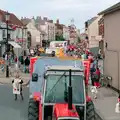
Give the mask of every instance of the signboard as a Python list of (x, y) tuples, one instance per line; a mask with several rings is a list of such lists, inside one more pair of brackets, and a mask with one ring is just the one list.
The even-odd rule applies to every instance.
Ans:
[(15, 40), (15, 42), (20, 43), (26, 42), (25, 41), (25, 39), (24, 39), (19, 38)]
[(20, 79), (15, 79), (13, 85), (13, 94), (20, 94), (20, 84), (19, 83)]

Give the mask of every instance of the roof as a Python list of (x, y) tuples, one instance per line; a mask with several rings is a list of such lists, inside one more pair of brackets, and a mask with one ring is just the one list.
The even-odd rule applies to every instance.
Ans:
[[(8, 13), (10, 14), (10, 18), (9, 23), (10, 24), (21, 26), (23, 26), (23, 23), (12, 13)], [(5, 16), (7, 12), (2, 10), (0, 10), (0, 15), (2, 16), (1, 20), (2, 22), (6, 22), (5, 17)]]
[(89, 26), (91, 24), (97, 19), (97, 18), (98, 17), (94, 17), (92, 18), (87, 21)]
[(67, 70), (65, 71), (72, 69), (70, 70), (75, 70), (79, 71), (82, 70), (78, 67), (70, 66), (64, 66), (58, 65), (54, 65), (52, 66), (48, 66), (48, 69), (51, 70)]
[(79, 118), (78, 115), (78, 114), (74, 105), (71, 107), (74, 109), (70, 110), (68, 108), (68, 104), (56, 104), (54, 107), (54, 113), (57, 118), (62, 117), (70, 117)]
[(105, 15), (116, 11), (120, 10), (120, 2), (110, 7), (103, 11), (97, 14), (100, 15), (104, 14)]
[(37, 18), (36, 20), (35, 18), (35, 23), (41, 25), (45, 25), (45, 22), (47, 21), (40, 19), (42, 18)]
[(26, 26), (31, 20), (32, 19), (26, 18), (22, 19), (21, 18), (22, 23)]

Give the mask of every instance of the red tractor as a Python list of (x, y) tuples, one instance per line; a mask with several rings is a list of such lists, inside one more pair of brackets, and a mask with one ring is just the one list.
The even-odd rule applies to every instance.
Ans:
[(31, 73), (30, 90), (29, 106), (28, 111), (28, 120), (95, 120), (95, 115), (94, 106), (92, 101), (90, 97), (89, 98), (87, 94), (87, 90), (89, 71), (89, 65), (90, 65), (89, 61), (85, 61), (85, 62), (79, 60), (73, 61), (75, 60), (64, 60), (64, 61), (57, 58), (49, 58), (45, 57), (36, 60), (36, 59), (31, 60)]

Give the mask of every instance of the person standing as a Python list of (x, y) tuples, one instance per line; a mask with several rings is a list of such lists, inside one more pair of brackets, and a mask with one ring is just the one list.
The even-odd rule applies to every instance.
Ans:
[(22, 88), (23, 80), (20, 78), (18, 72), (12, 82), (13, 88), (13, 93), (15, 96), (15, 100), (17, 100), (17, 95), (20, 95), (22, 100), (25, 99), (23, 97)]
[(95, 73), (94, 72), (95, 76), (95, 78), (94, 87), (95, 85), (98, 89), (100, 86), (100, 82), (99, 84), (100, 76), (100, 70), (97, 66)]
[(91, 82), (93, 87), (94, 85), (94, 79), (95, 81), (94, 74), (95, 70), (96, 71), (94, 63), (94, 61), (91, 61), (90, 71), (91, 77)]
[(29, 74), (29, 69), (30, 61), (28, 57), (27, 56), (24, 62), (25, 62), (25, 73), (28, 72)]
[(5, 52), (3, 55), (3, 59), (5, 59)]

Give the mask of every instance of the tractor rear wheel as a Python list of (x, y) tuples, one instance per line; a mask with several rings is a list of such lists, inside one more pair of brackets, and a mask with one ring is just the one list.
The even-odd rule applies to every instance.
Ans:
[(94, 105), (92, 101), (88, 102), (87, 101), (86, 112), (86, 117), (87, 119), (85, 120), (95, 120), (95, 112)]
[(38, 120), (39, 112), (39, 110), (38, 105), (39, 107), (38, 103), (39, 102), (37, 102), (32, 99), (29, 100), (28, 113), (28, 120)]

